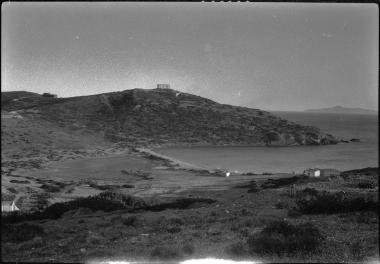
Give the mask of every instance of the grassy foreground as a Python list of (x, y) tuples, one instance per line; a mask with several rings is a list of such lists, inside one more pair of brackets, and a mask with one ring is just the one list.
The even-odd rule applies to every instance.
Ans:
[[(104, 194), (97, 196), (107, 208), (107, 201), (114, 206), (109, 212), (93, 205), (94, 198), (88, 199), (89, 203), (81, 201), (59, 206), (61, 212), (53, 218), (46, 215), (34, 220), (23, 219), (18, 221), (3, 217), (2, 238), (2, 261), (63, 262), (78, 262), (107, 259), (112, 259), (177, 261), (190, 258), (213, 257), (229, 259), (250, 259), (268, 262), (361, 262), (379, 259), (378, 213), (377, 208), (378, 173), (377, 169), (368, 174), (368, 170), (344, 173), (343, 176), (329, 179), (309, 180), (301, 177), (288, 180), (256, 181), (244, 186), (237, 186), (226, 191), (189, 192), (183, 193), (182, 202), (171, 200), (163, 202), (151, 200), (147, 201), (118, 195)], [(295, 185), (295, 195), (290, 194), (291, 184)]]

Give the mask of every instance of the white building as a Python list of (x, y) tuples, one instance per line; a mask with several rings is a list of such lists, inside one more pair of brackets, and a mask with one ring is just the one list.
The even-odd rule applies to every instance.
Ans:
[(302, 173), (310, 177), (320, 177), (321, 175), (321, 170), (316, 168), (314, 169), (313, 169), (309, 168), (311, 169), (307, 169)]
[(331, 176), (339, 176), (340, 174), (341, 173), (337, 170), (333, 169), (320, 169), (317, 168), (313, 169), (307, 169), (302, 173), (310, 177)]

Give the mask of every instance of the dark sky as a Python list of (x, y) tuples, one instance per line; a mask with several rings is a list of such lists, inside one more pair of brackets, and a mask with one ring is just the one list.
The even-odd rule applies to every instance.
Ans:
[(373, 4), (219, 3), (59, 3), (2, 3), (2, 91), (21, 90), (56, 93), (61, 97), (93, 94), (137, 88), (155, 88), (157, 83), (169, 83), (172, 88), (210, 98), (218, 102), (272, 110), (303, 110), (309, 108), (329, 107), (337, 105), (377, 109), (378, 99), (378, 35), (379, 15), (377, 5)]

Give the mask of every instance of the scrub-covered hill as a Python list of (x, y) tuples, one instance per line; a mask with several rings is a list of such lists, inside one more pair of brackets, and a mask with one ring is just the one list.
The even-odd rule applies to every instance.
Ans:
[(202, 97), (169, 89), (134, 89), (117, 92), (86, 96), (67, 98), (49, 98), (38, 96), (25, 97), (15, 101), (8, 102), (1, 110), (14, 111), (24, 116), (30, 116), (50, 122), (63, 128), (75, 131), (80, 130), (84, 133), (104, 135), (106, 139), (114, 141), (125, 141), (133, 143), (176, 144), (255, 145), (307, 145), (334, 144), (338, 142), (333, 136), (324, 133), (317, 128), (302, 126), (275, 116), (270, 113), (256, 109), (221, 104)]

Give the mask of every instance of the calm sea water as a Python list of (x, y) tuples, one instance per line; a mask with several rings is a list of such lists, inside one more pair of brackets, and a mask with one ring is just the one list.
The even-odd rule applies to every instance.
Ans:
[(290, 121), (305, 125), (310, 125), (318, 127), (322, 130), (335, 136), (344, 139), (359, 138), (362, 142), (322, 146), (273, 147), (176, 147), (155, 149), (156, 152), (209, 169), (220, 168), (224, 168), (233, 171), (262, 173), (263, 172), (300, 172), (307, 168), (335, 168), (341, 170), (346, 170), (374, 166), (378, 166), (378, 115), (360, 115), (323, 114), (317, 113), (289, 112), (273, 112), (277, 115)]

